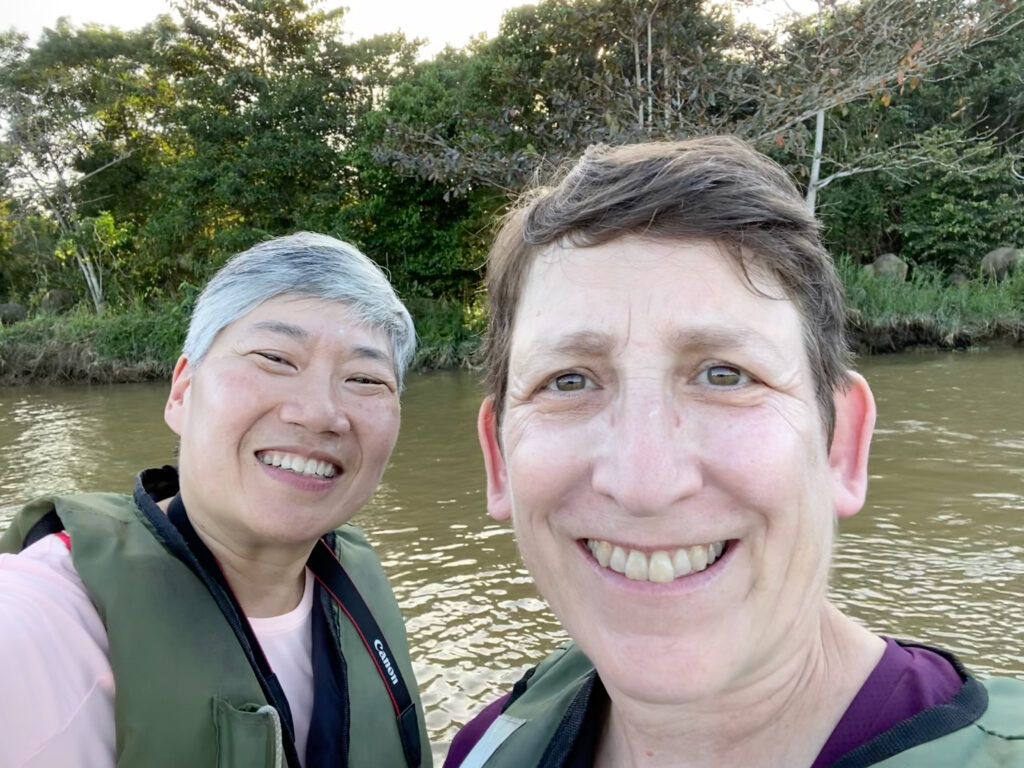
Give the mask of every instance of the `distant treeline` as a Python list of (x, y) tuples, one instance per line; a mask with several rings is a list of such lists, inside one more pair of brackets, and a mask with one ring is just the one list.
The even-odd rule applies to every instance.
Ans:
[(71, 291), (86, 313), (185, 313), (202, 282), (231, 254), (263, 238), (304, 229), (333, 234), (357, 244), (388, 271), (402, 295), (413, 302), (439, 362), (465, 359), (481, 322), (479, 288), (483, 260), (495, 220), (518, 191), (595, 142), (620, 142), (732, 132), (753, 142), (792, 171), (823, 218), (829, 248), (855, 267), (885, 252), (896, 252), (926, 283), (957, 271), (974, 278), (983, 253), (1000, 245), (1024, 246), (1021, 194), (1024, 189), (1024, 8), (1004, 0), (871, 0), (848, 4), (822, 3), (822, 11), (770, 31), (737, 25), (728, 6), (692, 0), (550, 0), (506, 12), (498, 36), (418, 61), (419, 44), (397, 33), (351, 42), (344, 35), (344, 14), (304, 0), (179, 0), (179, 21), (163, 15), (137, 32), (59, 22), (35, 44), (11, 30), (0, 38), (0, 303), (19, 303), (33, 316), (56, 291)]

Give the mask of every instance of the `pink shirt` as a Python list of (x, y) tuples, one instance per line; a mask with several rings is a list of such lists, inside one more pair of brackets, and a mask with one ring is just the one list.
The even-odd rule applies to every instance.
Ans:
[[(56, 536), (48, 536), (17, 555), (0, 555), (0, 768), (111, 768), (115, 765), (114, 684), (105, 629), (73, 565), (67, 546)], [(250, 620), (254, 631), (287, 696), (295, 725), (299, 758), (303, 760), (313, 701), (311, 650), (313, 583), (307, 572), (305, 593), (297, 608), (282, 616)]]

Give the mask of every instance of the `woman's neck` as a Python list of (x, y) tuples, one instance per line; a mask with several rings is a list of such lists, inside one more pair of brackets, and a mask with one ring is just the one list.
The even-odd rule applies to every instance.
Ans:
[[(264, 618), (285, 614), (297, 607), (302, 598), (305, 586), (305, 565), (313, 545), (306, 546), (254, 547), (239, 546), (230, 533), (224, 533), (204, 520), (190, 515), (190, 520), (197, 535), (215, 558), (244, 614), (251, 618)], [(166, 513), (172, 499), (158, 501), (158, 506)]]
[(295, 609), (301, 601), (305, 586), (305, 558), (290, 562), (278, 564), (240, 558), (233, 555), (224, 557), (214, 552), (225, 576), (243, 612), (250, 618), (264, 618), (282, 615)]
[(611, 702), (607, 721), (598, 742), (595, 768), (686, 768), (713, 765), (717, 768), (808, 768), (884, 652), (884, 642), (826, 603), (818, 620), (818, 629), (807, 641), (779, 658), (779, 663), (746, 686), (703, 700), (677, 705), (652, 704), (630, 699), (609, 688)]

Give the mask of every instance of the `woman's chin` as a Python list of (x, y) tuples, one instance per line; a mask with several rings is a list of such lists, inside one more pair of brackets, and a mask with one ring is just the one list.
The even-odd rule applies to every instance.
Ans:
[(712, 644), (696, 644), (692, 647), (682, 647), (678, 638), (637, 638), (632, 641), (615, 647), (584, 649), (595, 665), (606, 688), (613, 696), (620, 695), (633, 701), (656, 705), (681, 705), (691, 702), (708, 699), (709, 695), (727, 690), (734, 683), (737, 670), (732, 649)]

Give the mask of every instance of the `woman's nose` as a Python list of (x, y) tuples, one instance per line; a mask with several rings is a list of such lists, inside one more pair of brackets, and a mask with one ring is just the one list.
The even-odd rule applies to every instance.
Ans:
[(677, 502), (697, 492), (703, 486), (698, 442), (694, 425), (688, 422), (683, 404), (653, 382), (625, 387), (609, 410), (609, 426), (597, 452), (592, 480), (595, 490), (614, 499), (627, 512), (638, 515), (656, 515), (668, 509)]
[[(343, 392), (339, 388), (333, 376), (306, 371), (299, 377), (302, 383), (288, 388), (279, 411), (282, 421), (299, 425), (313, 433), (333, 432), (339, 434), (348, 431), (351, 427), (348, 411)], [(290, 383), (294, 385), (298, 383), (293, 379)]]

